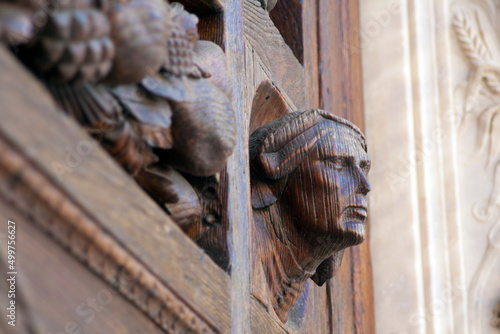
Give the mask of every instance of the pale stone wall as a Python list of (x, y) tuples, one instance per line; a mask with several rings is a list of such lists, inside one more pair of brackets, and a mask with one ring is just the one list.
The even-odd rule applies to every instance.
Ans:
[(493, 311), (500, 295), (500, 4), (498, 0), (457, 1), (441, 0), (360, 0), (362, 46), (367, 142), (372, 159), (370, 213), (377, 332), (382, 334), (403, 333), (500, 333), (492, 324)]

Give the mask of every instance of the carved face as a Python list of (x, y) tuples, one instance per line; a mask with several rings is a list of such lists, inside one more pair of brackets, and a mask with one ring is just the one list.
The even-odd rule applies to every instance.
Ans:
[(323, 133), (316, 145), (294, 172), (290, 175), (286, 186), (281, 197), (282, 208), (290, 211), (292, 218), (289, 222), (294, 225), (290, 227), (301, 235), (308, 235), (318, 242), (322, 239), (328, 238), (328, 246), (326, 252), (337, 250), (361, 243), (364, 239), (365, 223), (367, 216), (367, 201), (366, 197), (370, 189), (366, 176), (370, 168), (370, 160), (355, 132), (350, 127), (332, 122), (325, 122), (319, 125), (318, 131)]

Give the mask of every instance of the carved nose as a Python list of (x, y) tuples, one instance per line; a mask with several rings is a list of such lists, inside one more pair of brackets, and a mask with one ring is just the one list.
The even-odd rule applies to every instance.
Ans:
[(358, 186), (358, 192), (364, 195), (367, 195), (371, 190), (371, 188), (367, 179), (367, 178), (364, 173), (360, 170), (358, 172), (359, 179)]

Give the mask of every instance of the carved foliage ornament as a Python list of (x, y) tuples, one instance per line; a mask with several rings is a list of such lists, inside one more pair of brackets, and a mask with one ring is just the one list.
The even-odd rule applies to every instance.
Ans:
[(344, 249), (361, 243), (364, 239), (367, 214), (367, 194), (371, 190), (366, 177), (370, 168), (370, 159), (367, 154), (364, 136), (357, 127), (347, 121), (322, 110), (310, 110), (305, 112), (292, 113), (262, 126), (251, 135), (250, 145), (252, 203), (256, 235), (254, 239), (259, 243), (255, 248), (254, 265), (262, 267), (270, 297), (269, 303), (283, 322), (287, 320), (288, 314), (303, 289), (307, 279), (312, 278), (319, 286), (334, 275), (341, 263)]
[[(230, 94), (224, 54), (220, 47), (212, 43), (198, 40), (197, 17), (185, 11), (182, 5), (161, 0), (116, 0), (98, 1), (76, 0), (36, 0), (16, 1), (0, 0), (0, 40), (10, 47), (27, 67), (44, 82), (63, 112), (75, 118), (171, 216), (184, 231), (193, 230), (193, 226), (202, 224), (202, 206), (199, 194), (186, 179), (186, 175), (205, 177), (214, 175), (222, 170), (235, 145), (236, 135), (236, 122), (230, 102)], [(66, 166), (58, 166), (56, 172), (63, 175)], [(210, 79), (213, 72), (215, 79)]]
[[(218, 189), (225, 183), (223, 169), (236, 141), (236, 122), (230, 102), (231, 89), (226, 71), (223, 51), (213, 43), (198, 41), (197, 17), (186, 12), (182, 6), (159, 0), (118, 0), (98, 1), (76, 0), (27, 0), (15, 2), (0, 0), (0, 38), (46, 86), (63, 111), (77, 120), (170, 215), (189, 236), (198, 241), (210, 253), (222, 255), (221, 267), (229, 268), (225, 235), (227, 220), (223, 215), (225, 189)], [(253, 265), (263, 273), (267, 295), (256, 296), (275, 311), (284, 323), (309, 277), (320, 286), (334, 275), (341, 263), (344, 249), (364, 241), (367, 212), (367, 195), (370, 190), (366, 177), (370, 167), (364, 136), (354, 125), (325, 111), (315, 109), (286, 115), (257, 129), (250, 137), (251, 197), (255, 227), (255, 233), (252, 257)], [(272, 8), (276, 1), (264, 1), (265, 8)], [(225, 222), (215, 229), (206, 227), (221, 221)], [(202, 217), (204, 210), (213, 212)], [(210, 237), (200, 239), (201, 233)]]
[[(468, 78), (458, 85), (455, 93), (460, 135), (465, 137), (471, 131), (476, 131), (475, 160), (484, 158), (486, 163), (483, 172), (491, 175), (491, 190), (488, 199), (475, 204), (472, 213), (476, 220), (483, 223), (492, 224), (487, 235), (486, 248), (480, 263), (473, 276), (468, 290), (469, 318), (468, 323), (471, 332), (487, 332), (488, 323), (484, 317), (484, 300), (492, 297), (490, 282), (496, 282), (497, 278), (493, 274), (498, 265), (500, 257), (500, 221), (497, 214), (500, 190), (500, 165), (498, 158), (500, 151), (500, 141), (498, 137), (500, 126), (500, 57), (499, 26), (496, 18), (497, 8), (493, 1), (477, 1), (473, 4), (457, 4), (453, 9), (453, 16), (452, 25), (459, 45), (471, 68)], [(499, 327), (498, 314), (498, 308), (492, 321), (493, 326)]]

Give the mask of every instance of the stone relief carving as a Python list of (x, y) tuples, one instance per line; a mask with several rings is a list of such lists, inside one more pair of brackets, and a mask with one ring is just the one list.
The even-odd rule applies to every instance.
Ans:
[(499, 129), (500, 99), (500, 46), (498, 28), (486, 13), (484, 8), (488, 8), (490, 14), (497, 12), (497, 8), (489, 0), (476, 4), (462, 5), (454, 8), (452, 22), (455, 33), (460, 46), (471, 67), (469, 77), (457, 87), (456, 93), (458, 121), (460, 134), (464, 134), (471, 131), (476, 131), (475, 157), (486, 162), (484, 170), (492, 175), (491, 189), (488, 199), (473, 204), (472, 213), (474, 218), (481, 223), (493, 223), (487, 234), (487, 246), (480, 263), (475, 272), (469, 287), (469, 322), (471, 332), (487, 332), (487, 322), (483, 320), (482, 305), (491, 302), (492, 292), (498, 287), (491, 283), (498, 280), (495, 278), (500, 256), (500, 220), (498, 216), (498, 208), (500, 204), (500, 165), (498, 158), (500, 151)]
[(305, 112), (292, 113), (264, 125), (256, 130), (250, 137), (251, 183), (256, 245), (253, 250), (255, 271), (261, 270), (265, 277), (265, 286), (258, 297), (273, 308), (281, 321), (286, 322), (290, 310), (304, 288), (307, 279), (312, 278), (319, 286), (334, 275), (341, 263), (344, 249), (361, 243), (365, 236), (365, 223), (367, 216), (367, 195), (370, 189), (366, 176), (370, 168), (370, 160), (367, 154), (364, 136), (356, 126), (323, 110), (310, 110)]
[[(485, 325), (481, 321), (481, 315), (480, 311), (482, 303), (491, 298), (491, 291), (488, 290), (488, 285), (491, 277), (494, 276), (494, 269), (498, 267), (500, 256), (500, 217), (497, 217), (495, 222), (488, 235), (488, 245), (481, 262), (480, 265), (476, 271), (470, 286), (469, 291), (470, 298), (469, 299), (471, 314), (470, 313), (471, 324), (471, 328), (476, 330), (484, 328)], [(495, 203), (498, 198), (499, 186), (498, 181), (500, 178), (500, 163), (496, 165), (495, 174), (495, 184), (493, 184), (490, 196), (490, 202), (494, 201)], [(484, 329), (479, 332), (485, 332)]]
[(462, 131), (475, 121), (477, 122), (477, 154), (487, 153), (487, 165), (491, 166), (500, 152), (500, 141), (496, 136), (500, 125), (498, 115), (500, 111), (500, 50), (498, 37), (489, 19), (479, 6), (455, 7), (452, 23), (456, 35), (463, 52), (471, 66), (471, 72), (467, 80), (459, 88), (459, 95), (463, 95), (460, 99), (457, 106), (459, 127)]
[(182, 5), (161, 0), (99, 1), (71, 0), (39, 0), (16, 2), (0, 0), (0, 38), (37, 77), (44, 82), (63, 112), (75, 118), (171, 216), (184, 231), (197, 230), (193, 226), (202, 224), (203, 206), (200, 195), (185, 177), (208, 177), (216, 174), (222, 170), (235, 145), (236, 135), (235, 116), (230, 104), (231, 89), (223, 51), (215, 44), (199, 40), (197, 28), (198, 18), (184, 10)]

